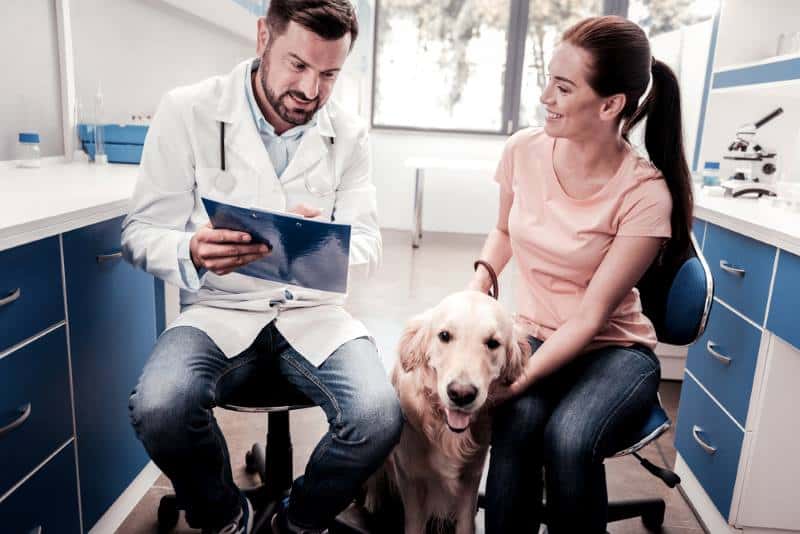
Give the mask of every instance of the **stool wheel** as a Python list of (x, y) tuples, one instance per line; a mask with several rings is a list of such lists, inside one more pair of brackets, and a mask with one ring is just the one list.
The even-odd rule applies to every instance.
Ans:
[(642, 521), (647, 530), (654, 532), (661, 532), (663, 523), (665, 516), (665, 505), (662, 501), (660, 506), (653, 510), (647, 512), (642, 515)]
[(176, 525), (177, 525), (179, 517), (179, 511), (177, 507), (177, 503), (174, 496), (168, 495), (161, 498), (159, 505), (157, 514), (158, 530), (159, 534), (165, 534), (173, 530)]
[(252, 451), (248, 450), (245, 455), (245, 472), (252, 474), (258, 472), (257, 462), (253, 455)]

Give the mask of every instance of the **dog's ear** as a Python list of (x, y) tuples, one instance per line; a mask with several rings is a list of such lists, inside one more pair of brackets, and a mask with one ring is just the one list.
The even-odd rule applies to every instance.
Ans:
[(408, 372), (424, 364), (427, 359), (427, 353), (430, 339), (432, 312), (430, 309), (409, 320), (401, 336), (398, 348), (399, 360), (404, 371)]
[(507, 357), (506, 364), (501, 374), (501, 378), (503, 382), (510, 384), (522, 373), (523, 369), (531, 355), (532, 349), (524, 332), (519, 326), (514, 325), (512, 332), (511, 341), (507, 346)]

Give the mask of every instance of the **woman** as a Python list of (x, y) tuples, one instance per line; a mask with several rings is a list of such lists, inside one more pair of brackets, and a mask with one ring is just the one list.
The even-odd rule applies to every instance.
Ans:
[[(495, 177), (501, 187), (498, 223), (485, 242), (481, 257), (500, 272), (513, 254), (520, 269), (516, 300), (519, 323), (528, 330), (535, 352), (519, 380), (495, 393), (496, 408), (487, 490), (486, 533), (537, 532), (542, 518), (542, 470), (544, 466), (550, 533), (605, 533), (607, 498), (603, 459), (620, 448), (619, 439), (643, 423), (656, 396), (660, 375), (654, 327), (643, 313), (635, 285), (653, 262), (676, 258), (687, 251), (692, 208), (690, 177), (683, 149), (679, 90), (676, 78), (667, 65), (652, 58), (647, 37), (639, 26), (620, 17), (598, 17), (582, 21), (565, 31), (549, 65), (549, 82), (540, 99), (548, 113), (544, 129), (526, 129), (509, 138)], [(628, 142), (627, 132), (646, 116), (645, 143), (651, 162), (638, 155)], [(485, 292), (491, 283), (487, 270), (479, 267), (469, 287)]]

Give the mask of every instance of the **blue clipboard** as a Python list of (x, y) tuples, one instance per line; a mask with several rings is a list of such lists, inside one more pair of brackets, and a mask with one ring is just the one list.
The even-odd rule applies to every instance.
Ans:
[(341, 293), (347, 293), (351, 225), (317, 221), (295, 216), (230, 205), (203, 198), (201, 198), (214, 228), (235, 230), (250, 233), (254, 243), (263, 243), (272, 247), (272, 252), (265, 257), (234, 270), (238, 273), (276, 282), (312, 289)]

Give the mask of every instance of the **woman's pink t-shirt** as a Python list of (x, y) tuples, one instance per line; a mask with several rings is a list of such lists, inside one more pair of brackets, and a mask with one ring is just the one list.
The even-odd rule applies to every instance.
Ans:
[[(589, 284), (616, 236), (635, 236), (670, 237), (671, 196), (663, 176), (653, 165), (630, 149), (616, 174), (597, 192), (585, 199), (576, 199), (567, 195), (558, 181), (553, 166), (553, 149), (555, 141), (540, 129), (526, 129), (512, 136), (506, 144), (495, 178), (503, 189), (513, 193), (513, 201), (508, 221), (512, 249), (520, 274), (520, 280), (515, 289), (518, 321), (536, 338), (545, 339), (577, 312)], [(612, 344), (627, 345), (637, 343), (653, 348), (657, 342), (653, 325), (642, 312), (638, 290), (634, 288), (625, 297), (586, 350)]]

